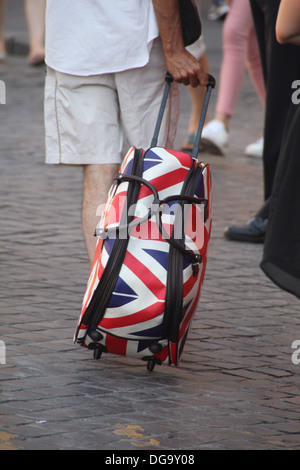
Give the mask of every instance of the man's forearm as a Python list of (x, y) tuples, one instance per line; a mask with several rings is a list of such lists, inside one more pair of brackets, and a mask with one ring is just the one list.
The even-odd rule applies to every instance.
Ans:
[(207, 75), (203, 70), (199, 63), (185, 48), (182, 33), (181, 21), (180, 17), (178, 0), (152, 0), (158, 24), (163, 50), (165, 55), (167, 68), (169, 72), (177, 82), (195, 87), (200, 84), (207, 85)]
[(175, 50), (179, 48), (184, 49), (184, 44), (182, 34), (181, 24), (179, 11), (178, 0), (152, 0), (157, 20), (163, 47), (165, 54), (172, 54)]

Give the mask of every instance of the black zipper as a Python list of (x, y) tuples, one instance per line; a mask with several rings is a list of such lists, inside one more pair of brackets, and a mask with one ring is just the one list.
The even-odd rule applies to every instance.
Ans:
[[(162, 336), (177, 344), (179, 335), (179, 327), (181, 322), (181, 318), (183, 305), (183, 254), (175, 247), (171, 245), (170, 247), (168, 268), (166, 294), (164, 317), (162, 332)], [(204, 166), (200, 164), (194, 168), (193, 164), (182, 188), (181, 195), (193, 196), (195, 192), (199, 179), (200, 174), (203, 172)], [(184, 236), (182, 239), (177, 241), (184, 247)], [(173, 231), (174, 234), (177, 221), (175, 217)], [(180, 207), (181, 209), (185, 203), (179, 200)]]
[[(119, 276), (120, 271), (124, 260), (129, 240), (129, 235), (124, 239), (118, 238), (118, 233), (108, 260), (99, 283), (87, 308), (83, 316), (82, 321), (83, 324), (89, 327), (97, 328), (104, 315)], [(126, 209), (137, 203), (140, 189), (140, 185), (136, 182), (129, 182), (127, 193), (127, 205), (125, 205), (120, 221), (120, 225), (129, 225), (134, 216), (129, 217)], [(143, 168), (143, 164), (142, 149), (135, 149), (135, 153), (133, 161), (131, 174), (137, 176), (142, 176)]]

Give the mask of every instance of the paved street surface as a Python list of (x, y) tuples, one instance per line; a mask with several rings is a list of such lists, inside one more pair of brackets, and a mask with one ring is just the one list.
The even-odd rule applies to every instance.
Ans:
[[(202, 154), (200, 158), (210, 162), (213, 176), (214, 204), (213, 229), (206, 277), (198, 309), (179, 368), (158, 367), (150, 374), (143, 362), (106, 355), (96, 362), (90, 353), (73, 344), (72, 339), (89, 273), (89, 268), (81, 227), (82, 175), (80, 169), (44, 165), (43, 105), (44, 68), (29, 68), (24, 55), (11, 54), (0, 68), (0, 79), (5, 81), (7, 89), (6, 105), (0, 105), (0, 146), (1, 162), (0, 185), (0, 355), (0, 446), (0, 450), (71, 450), (80, 449), (112, 451), (182, 451), (238, 449), (299, 449), (300, 415), (300, 366), (292, 362), (292, 342), (300, 338), (299, 300), (282, 291), (269, 281), (259, 268), (263, 246), (225, 241), (223, 231), (227, 223), (247, 221), (255, 212), (263, 200), (261, 160), (243, 156), (244, 147), (262, 135), (263, 109), (246, 74), (231, 126), (231, 140), (226, 158)], [(204, 16), (204, 32), (212, 73), (218, 78), (221, 59), (221, 23), (208, 22)], [(190, 106), (188, 92), (183, 87), (181, 117), (177, 140), (177, 148), (185, 135)], [(212, 117), (217, 93), (215, 89), (209, 111)], [(24, 37), (25, 26), (20, 11), (18, 17)], [(6, 22), (13, 31), (13, 19), (11, 13)]]

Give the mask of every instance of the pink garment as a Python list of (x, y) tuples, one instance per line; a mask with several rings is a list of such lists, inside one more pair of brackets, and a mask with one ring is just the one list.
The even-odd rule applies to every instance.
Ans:
[(219, 81), (219, 89), (216, 109), (217, 113), (222, 113), (231, 116), (244, 78), (245, 69), (247, 67), (254, 86), (262, 102), (265, 103), (266, 93), (260, 56), (249, 0), (227, 0), (230, 10), (224, 22), (223, 29), (223, 57)]

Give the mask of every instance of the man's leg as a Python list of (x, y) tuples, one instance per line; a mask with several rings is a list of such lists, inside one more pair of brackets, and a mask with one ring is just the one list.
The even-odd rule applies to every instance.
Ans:
[(6, 10), (6, 0), (0, 0), (0, 61), (5, 58), (6, 54), (6, 49), (4, 33), (3, 31), (5, 18)]
[(93, 261), (96, 244), (95, 230), (100, 218), (107, 195), (110, 187), (119, 168), (119, 164), (101, 164), (97, 165), (83, 165), (83, 174), (84, 178), (83, 185), (82, 221), (84, 237), (91, 266)]
[(48, 68), (45, 90), (46, 163), (55, 164), (67, 164), (83, 167), (83, 175), (84, 179), (83, 190), (82, 217), (83, 231), (90, 262), (92, 263), (96, 244), (95, 230), (101, 216), (101, 206), (105, 203), (109, 189), (119, 168), (121, 160), (122, 138), (122, 131), (119, 121), (119, 110), (117, 94), (114, 85), (114, 75), (104, 75), (84, 77), (63, 74)]
[(29, 65), (38, 65), (44, 62), (44, 57), (45, 53), (44, 46), (45, 20), (46, 0), (25, 0), (25, 11), (27, 23), (30, 44), (30, 48), (28, 57), (28, 61)]

